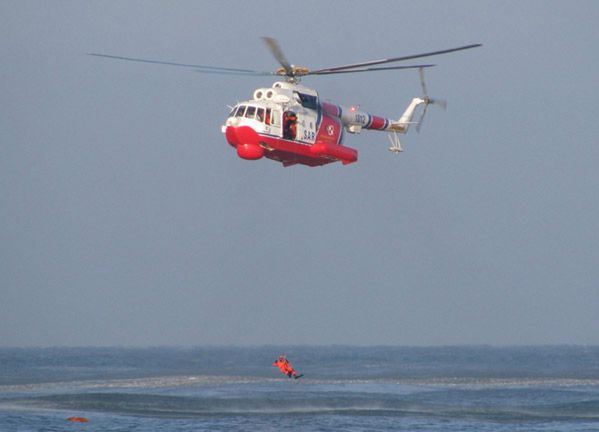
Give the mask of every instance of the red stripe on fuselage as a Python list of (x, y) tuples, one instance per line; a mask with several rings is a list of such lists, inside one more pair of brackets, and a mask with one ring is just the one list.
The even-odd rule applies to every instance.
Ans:
[(371, 123), (368, 127), (368, 129), (374, 129), (381, 130), (385, 129), (386, 121), (386, 119), (382, 117), (371, 115), (371, 119), (372, 119)]
[(322, 157), (315, 155), (311, 151), (311, 145), (303, 144), (298, 142), (266, 135), (260, 135), (260, 140), (266, 148), (264, 155), (266, 158), (280, 162), (285, 166), (300, 164), (314, 167), (324, 165), (336, 161), (327, 157)]

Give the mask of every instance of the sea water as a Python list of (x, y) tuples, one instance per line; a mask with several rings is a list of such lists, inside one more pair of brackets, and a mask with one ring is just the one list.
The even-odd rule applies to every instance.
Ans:
[[(0, 431), (281, 431), (599, 431), (599, 347), (572, 346), (506, 347), (467, 346), (463, 347), (264, 347), (149, 348), (0, 348)], [(285, 354), (304, 377), (294, 380), (280, 374), (272, 364), (279, 354)], [(73, 423), (66, 420), (73, 415), (88, 418), (88, 423)]]

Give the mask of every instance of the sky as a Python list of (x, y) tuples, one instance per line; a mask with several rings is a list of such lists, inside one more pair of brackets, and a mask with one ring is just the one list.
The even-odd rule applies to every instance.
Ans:
[[(599, 147), (598, 142), (599, 2), (591, 1), (260, 1), (3, 1), (0, 11), (0, 346), (323, 345), (599, 344)], [(194, 73), (191, 69), (113, 60), (85, 55), (92, 52), (176, 62), (267, 70), (279, 67), (260, 37), (276, 37), (291, 64), (319, 68), (482, 43), (484, 47), (427, 59), (438, 66), (426, 71), (429, 94), (449, 100), (447, 110), (431, 106), (421, 131), (402, 136), (403, 154), (390, 154), (387, 133), (372, 131), (346, 136), (345, 144), (359, 151), (357, 164), (285, 168), (271, 160), (240, 160), (220, 131), (231, 105), (251, 97), (255, 88), (271, 86), (273, 78)], [(322, 99), (396, 119), (421, 91), (416, 70), (303, 78), (302, 84), (317, 90)]]

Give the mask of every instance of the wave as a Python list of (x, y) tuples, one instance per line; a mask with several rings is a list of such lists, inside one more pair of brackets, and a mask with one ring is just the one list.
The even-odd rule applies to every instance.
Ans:
[(0, 386), (0, 410), (57, 410), (82, 413), (99, 412), (130, 416), (185, 418), (208, 416), (267, 415), (308, 415), (331, 414), (366, 416), (434, 417), (453, 420), (481, 419), (498, 422), (537, 421), (599, 421), (599, 380), (551, 378), (447, 378), (407, 379), (321, 379), (303, 378), (299, 381), (256, 376), (187, 375), (120, 379), (75, 381)]
[(205, 375), (188, 375), (184, 376), (168, 376), (137, 378), (98, 380), (66, 381), (62, 381), (43, 383), (0, 385), (0, 393), (13, 393), (36, 392), (63, 390), (69, 389), (73, 391), (77, 391), (83, 389), (103, 389), (120, 388), (125, 389), (129, 388), (146, 389), (180, 387), (237, 384), (264, 382), (274, 382), (279, 380), (272, 378), (233, 376)]
[[(85, 389), (151, 389), (239, 384), (274, 383), (280, 382), (282, 378), (270, 378), (258, 376), (204, 375), (181, 375), (137, 378), (70, 381), (61, 381), (45, 383), (14, 384), (0, 385), (0, 393), (16, 393), (54, 391), (61, 389), (70, 389), (74, 391)], [(483, 378), (461, 377), (388, 379), (384, 378), (372, 379), (313, 379), (306, 377), (301, 381), (314, 385), (389, 385), (406, 386), (464, 388), (543, 387), (599, 387), (599, 379), (559, 378)]]
[(99, 412), (133, 416), (180, 418), (235, 415), (297, 415), (322, 414), (412, 416), (431, 416), (452, 419), (482, 419), (500, 422), (529, 421), (555, 421), (576, 420), (599, 421), (599, 399), (562, 403), (531, 405), (506, 405), (505, 401), (493, 405), (488, 402), (479, 405), (475, 400), (455, 402), (447, 401), (447, 395), (426, 394), (408, 395), (369, 394), (345, 392), (313, 393), (308, 392), (272, 393), (268, 392), (247, 394), (242, 396), (190, 396), (105, 392), (49, 395), (6, 400), (0, 404), (0, 408), (19, 407), (24, 409), (61, 410), (72, 412)]

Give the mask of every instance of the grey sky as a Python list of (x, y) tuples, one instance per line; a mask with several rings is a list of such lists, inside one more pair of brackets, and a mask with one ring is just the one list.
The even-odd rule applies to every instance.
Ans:
[[(597, 120), (599, 52), (598, 1), (474, 1), (200, 2), (4, 1), (0, 3), (0, 345), (399, 344), (599, 344), (599, 124)], [(346, 144), (360, 151), (357, 164), (284, 168), (269, 160), (250, 162), (239, 159), (219, 130), (232, 103), (249, 98), (255, 88), (272, 85), (272, 79), (201, 74), (185, 69), (96, 58), (85, 54), (91, 52), (173, 61), (270, 70), (278, 66), (259, 38), (267, 34), (278, 39), (291, 63), (316, 68), (479, 43), (485, 47), (434, 58), (435, 68), (426, 72), (430, 95), (449, 99), (447, 112), (431, 107), (421, 133), (403, 136), (404, 154), (389, 154), (386, 133), (371, 132), (346, 137)], [(415, 70), (304, 79), (303, 84), (318, 90), (322, 97), (344, 105), (356, 104), (374, 114), (398, 118), (411, 98), (421, 93)]]

